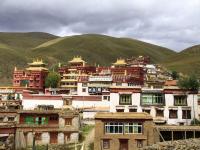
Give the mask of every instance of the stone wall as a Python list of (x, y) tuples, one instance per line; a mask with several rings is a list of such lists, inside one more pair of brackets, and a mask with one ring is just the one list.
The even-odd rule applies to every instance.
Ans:
[(12, 134), (11, 133), (8, 137), (7, 136), (5, 141), (0, 141), (0, 149), (3, 150), (13, 150), (14, 148), (14, 135)]
[(198, 139), (191, 139), (183, 140), (179, 140), (171, 142), (171, 141), (164, 142), (160, 142), (151, 146), (149, 146), (139, 149), (142, 150), (200, 150), (200, 138), (196, 138)]

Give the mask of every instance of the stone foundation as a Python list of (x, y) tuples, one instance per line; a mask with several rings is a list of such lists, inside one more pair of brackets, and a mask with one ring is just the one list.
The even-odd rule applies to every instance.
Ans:
[(151, 146), (143, 147), (145, 148), (140, 148), (140, 150), (200, 150), (200, 138), (196, 139), (192, 139), (182, 140), (172, 141), (174, 142), (169, 141), (165, 142), (160, 142)]

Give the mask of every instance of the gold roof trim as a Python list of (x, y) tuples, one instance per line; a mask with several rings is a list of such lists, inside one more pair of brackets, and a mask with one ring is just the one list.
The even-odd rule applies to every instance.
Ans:
[(73, 57), (74, 58), (70, 61), (68, 62), (71, 63), (77, 63), (84, 62), (85, 64), (85, 62), (82, 58), (81, 56), (77, 56)]
[(116, 59), (118, 60), (114, 63), (112, 64), (115, 65), (126, 65), (127, 63), (126, 64), (125, 59), (118, 58), (120, 59)]

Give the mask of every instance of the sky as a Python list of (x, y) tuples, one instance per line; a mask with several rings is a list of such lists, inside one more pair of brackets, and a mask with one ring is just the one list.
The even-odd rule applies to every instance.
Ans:
[(65, 36), (90, 33), (103, 34), (118, 37), (128, 37), (148, 42), (169, 48), (178, 51), (194, 45), (200, 44), (200, 0), (0, 0), (0, 32), (33, 32), (37, 31), (41, 32), (45, 32), (61, 36)]

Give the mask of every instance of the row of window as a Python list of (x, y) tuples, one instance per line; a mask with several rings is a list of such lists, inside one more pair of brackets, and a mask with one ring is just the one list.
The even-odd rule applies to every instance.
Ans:
[[(165, 101), (164, 94), (160, 93), (155, 93), (157, 94), (142, 94), (141, 99), (141, 105), (164, 105), (165, 103)], [(185, 95), (175, 95), (174, 98), (174, 106), (187, 106), (187, 96)], [(120, 94), (119, 103), (121, 105), (132, 105), (132, 95), (130, 94)]]
[[(48, 121), (52, 122), (56, 122), (55, 121), (57, 122), (58, 120), (58, 116), (43, 117), (38, 117), (26, 116), (25, 119), (25, 124), (33, 124), (42, 125), (46, 125), (50, 122)], [(65, 125), (72, 125), (72, 118), (66, 118), (65, 121)]]
[(107, 122), (109, 123), (105, 123), (105, 133), (112, 134), (138, 134), (142, 133), (142, 124), (140, 123), (135, 123), (129, 122), (131, 123), (114, 122)]
[[(182, 119), (191, 119), (191, 110), (182, 110)], [(178, 110), (169, 110), (169, 118), (173, 118), (171, 119), (175, 118), (178, 118)], [(156, 117), (164, 117), (164, 110), (161, 110), (157, 109), (156, 112)], [(150, 109), (143, 109), (143, 112), (149, 113), (150, 115)], [(137, 109), (129, 109), (129, 112), (137, 112)], [(124, 112), (124, 109), (116, 109), (117, 112)]]
[(7, 122), (5, 121), (11, 122), (15, 121), (15, 117), (13, 116), (14, 117), (8, 116), (10, 117), (5, 117), (1, 116), (0, 118), (0, 122)]

